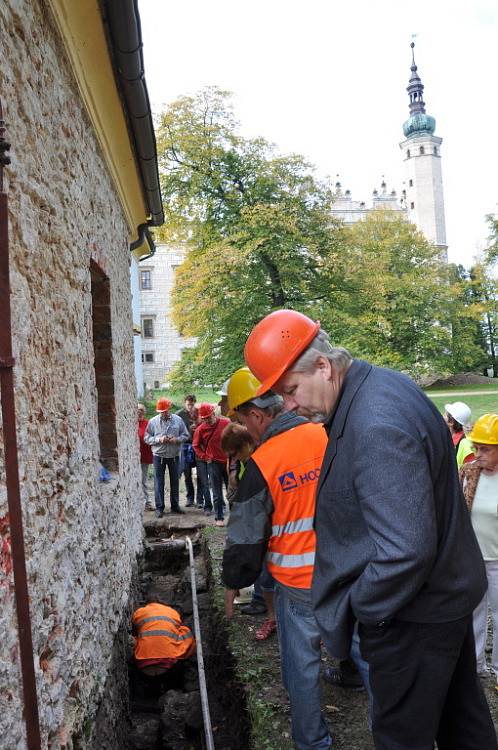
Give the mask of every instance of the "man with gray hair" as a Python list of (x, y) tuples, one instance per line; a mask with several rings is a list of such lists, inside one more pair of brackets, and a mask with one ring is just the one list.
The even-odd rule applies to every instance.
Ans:
[(361, 651), (369, 666), (373, 698), (372, 727), (376, 750), (432, 750), (436, 741), (439, 750), (497, 750), (497, 741), (486, 700), (477, 676), (471, 615), (486, 590), (486, 578), (482, 558), (460, 490), (453, 446), (442, 416), (422, 391), (407, 376), (352, 359), (346, 350), (331, 346), (319, 323), (294, 310), (279, 310), (265, 317), (252, 331), (245, 346), (245, 361), (261, 383), (259, 394), (271, 388), (283, 396), (285, 407), (324, 423), (329, 439), (318, 483), (315, 525), (317, 544), (312, 593), (313, 608), (329, 653), (341, 659), (348, 655), (354, 628), (358, 623)]
[(231, 414), (236, 416), (259, 444), (246, 465), (231, 512), (222, 567), (222, 579), (227, 587), (226, 598), (227, 616), (231, 616), (236, 590), (251, 584), (257, 579), (265, 561), (268, 571), (275, 580), (275, 604), (281, 659), (282, 678), (290, 700), (293, 739), (298, 750), (328, 750), (333, 743), (321, 712), (320, 697), (321, 637), (311, 606), (310, 591), (315, 555), (315, 538), (313, 520), (319, 471), (327, 441), (322, 427), (290, 412), (284, 412), (282, 399), (271, 391), (257, 395), (260, 383), (247, 368), (240, 368), (230, 379), (228, 387), (228, 404)]

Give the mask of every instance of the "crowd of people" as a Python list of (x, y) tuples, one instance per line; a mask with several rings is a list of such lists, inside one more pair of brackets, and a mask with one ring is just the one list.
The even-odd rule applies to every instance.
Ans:
[[(159, 398), (156, 415), (142, 430), (142, 442), (153, 449), (156, 515), (164, 512), (164, 471), (169, 466), (172, 512), (178, 512), (178, 472), (184, 472), (188, 506), (196, 502), (192, 472), (187, 480), (185, 465), (197, 467), (197, 503), (209, 514), (214, 504), (216, 523), (224, 524), (223, 484), (228, 488), (230, 512), (222, 569), (227, 617), (232, 618), (239, 590), (254, 585), (253, 599), (245, 608), (248, 614), (268, 613), (256, 636), (264, 640), (276, 630), (280, 646), (282, 680), (290, 698), (293, 742), (298, 750), (330, 749), (333, 737), (321, 711), (320, 680), (324, 676), (337, 686), (365, 686), (369, 700), (369, 723), (377, 750), (497, 750), (498, 744), (480, 677), (492, 674), (498, 680), (498, 414), (486, 414), (473, 423), (470, 408), (462, 402), (446, 404), (444, 418), (418, 386), (402, 374), (353, 359), (344, 348), (333, 346), (319, 324), (294, 310), (279, 310), (263, 318), (251, 332), (244, 350), (245, 363), (224, 384), (221, 406), (228, 418), (216, 416), (213, 404), (196, 407), (194, 395), (177, 416), (182, 426), (172, 420), (171, 403)], [(489, 607), (492, 613), (493, 643), (490, 669), (485, 662)], [(323, 673), (320, 654), (324, 647), (339, 665)]]

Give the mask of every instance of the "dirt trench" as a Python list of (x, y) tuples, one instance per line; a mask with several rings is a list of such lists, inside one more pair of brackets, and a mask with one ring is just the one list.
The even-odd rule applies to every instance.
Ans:
[[(199, 613), (214, 744), (217, 750), (246, 750), (250, 733), (244, 688), (235, 677), (233, 658), (227, 647), (227, 634), (212, 606), (211, 596), (212, 586), (207, 546), (203, 540), (201, 531), (206, 521), (198, 514), (190, 513), (174, 520), (171, 515), (159, 520), (149, 518), (145, 523), (147, 537), (138, 579), (138, 607), (151, 595), (157, 596), (182, 612), (186, 624), (194, 631), (189, 559), (184, 540), (187, 535), (193, 541)], [(128, 665), (131, 727), (128, 750), (197, 750), (205, 747), (197, 662), (195, 656), (176, 666), (165, 677), (145, 678), (129, 659)]]

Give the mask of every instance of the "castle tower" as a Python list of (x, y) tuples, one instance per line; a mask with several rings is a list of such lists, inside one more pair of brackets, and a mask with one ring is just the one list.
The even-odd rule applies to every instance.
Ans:
[(414, 43), (411, 42), (412, 56), (411, 75), (407, 89), (409, 96), (409, 108), (410, 116), (403, 126), (405, 140), (399, 144), (403, 152), (405, 169), (406, 205), (409, 219), (422, 231), (428, 240), (440, 248), (442, 259), (447, 260), (447, 252), (441, 158), (441, 138), (434, 135), (436, 123), (433, 117), (425, 113), (425, 103), (423, 99), (424, 86), (417, 72), (414, 56)]

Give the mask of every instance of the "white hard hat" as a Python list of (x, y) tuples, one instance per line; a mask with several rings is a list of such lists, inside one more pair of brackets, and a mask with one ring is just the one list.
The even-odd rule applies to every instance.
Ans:
[(462, 402), (453, 402), (455, 403), (445, 405), (445, 411), (458, 422), (463, 426), (464, 430), (469, 430), (471, 427), (471, 410), (469, 406)]
[(228, 378), (223, 384), (220, 390), (216, 392), (219, 396), (223, 397), (224, 395), (226, 398), (227, 394), (228, 384), (230, 380), (230, 378)]

